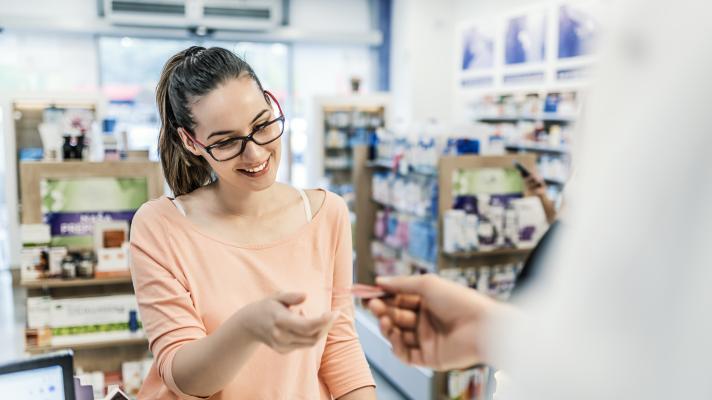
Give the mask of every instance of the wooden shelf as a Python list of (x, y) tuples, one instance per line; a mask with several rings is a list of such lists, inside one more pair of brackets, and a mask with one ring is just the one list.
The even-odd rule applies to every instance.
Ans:
[(21, 281), (19, 286), (30, 289), (55, 288), (80, 287), (91, 286), (114, 285), (131, 283), (132, 281), (130, 276), (122, 276), (120, 277), (101, 278), (81, 279), (82, 278), (74, 279), (57, 279), (59, 278), (25, 281)]
[(145, 336), (140, 337), (110, 340), (62, 345), (54, 346), (56, 345), (44, 346), (27, 346), (26, 351), (33, 354), (59, 350), (69, 348), (75, 350), (94, 349), (112, 347), (146, 345), (148, 340)]
[(525, 256), (529, 254), (533, 249), (509, 248), (503, 249), (497, 249), (489, 251), (475, 251), (463, 252), (449, 253), (443, 252), (442, 254), (447, 257), (454, 258), (469, 258), (484, 257), (507, 256)]

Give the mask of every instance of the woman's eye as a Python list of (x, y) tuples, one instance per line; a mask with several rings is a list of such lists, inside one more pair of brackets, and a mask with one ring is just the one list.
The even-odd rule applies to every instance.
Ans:
[(227, 147), (237, 143), (237, 139), (236, 141), (234, 138), (230, 138), (218, 142), (214, 145), (217, 147)]

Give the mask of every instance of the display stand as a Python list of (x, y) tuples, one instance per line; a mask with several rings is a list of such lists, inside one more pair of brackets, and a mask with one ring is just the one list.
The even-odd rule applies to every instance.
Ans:
[[(88, 178), (145, 178), (148, 199), (160, 197), (164, 192), (164, 182), (161, 168), (159, 163), (147, 161), (123, 161), (101, 162), (66, 161), (68, 162), (21, 162), (20, 167), (20, 183), (23, 202), (22, 213), (22, 224), (43, 223), (42, 200), (40, 187), (42, 180), (69, 178), (73, 180)], [(60, 344), (46, 345), (27, 345), (25, 350), (29, 353), (36, 354), (70, 348), (75, 351), (75, 366), (85, 371), (99, 371), (108, 372), (121, 371), (122, 362), (141, 360), (151, 357), (145, 333), (140, 329), (134, 332), (120, 330), (114, 332), (84, 335), (77, 335), (76, 339), (70, 336)], [(64, 279), (59, 278), (45, 279), (21, 280), (19, 286), (27, 290), (27, 297), (49, 296), (53, 299), (71, 299), (112, 295), (133, 294), (132, 280), (128, 273), (122, 276)], [(70, 246), (68, 250), (80, 250)]]
[[(398, 382), (407, 382), (406, 386), (400, 385), (399, 389), (413, 399), (447, 399), (447, 374), (405, 365), (392, 354), (389, 343), (380, 333), (377, 320), (364, 309), (357, 309), (356, 318), (356, 325), (365, 353), (372, 365), (398, 386)], [(356, 193), (355, 211), (357, 215), (354, 240), (356, 251), (356, 265), (355, 278), (360, 283), (373, 284), (375, 279), (374, 263), (371, 251), (371, 242), (377, 239), (373, 235), (376, 212), (384, 206), (372, 200), (372, 178), (375, 171), (393, 169), (393, 164), (387, 160), (367, 161), (368, 149), (364, 146), (355, 148), (354, 157), (360, 164), (366, 164), (368, 168), (360, 168), (354, 171), (353, 179)], [(436, 171), (414, 170), (413, 174), (430, 174), (433, 179), (437, 179), (439, 190), (437, 216), (439, 229), (442, 233), (443, 217), (444, 212), (453, 207), (452, 178), (454, 172), (459, 169), (496, 168), (511, 168), (515, 160), (519, 162), (532, 171), (536, 170), (536, 157), (532, 153), (500, 156), (477, 156), (469, 155), (440, 157)], [(438, 235), (439, 241), (437, 260), (435, 265), (423, 265), (429, 263), (408, 257), (414, 268), (425, 269), (435, 272), (444, 268), (465, 268), (504, 263), (515, 263), (523, 261), (532, 250), (512, 248), (480, 252), (465, 252), (446, 254), (442, 251), (442, 235)]]

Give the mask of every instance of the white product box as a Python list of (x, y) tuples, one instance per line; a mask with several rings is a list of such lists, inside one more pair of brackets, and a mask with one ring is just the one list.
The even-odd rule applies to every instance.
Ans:
[(46, 295), (42, 297), (27, 297), (27, 328), (34, 329), (44, 328), (50, 326), (51, 312), (51, 305), (52, 299)]
[(49, 267), (49, 249), (45, 246), (38, 246), (34, 247), (26, 247), (21, 250), (21, 256), (20, 260), (21, 264), (21, 280), (26, 281), (40, 279), (45, 277), (45, 274)]
[(46, 224), (21, 224), (20, 229), (20, 237), (23, 245), (26, 244), (33, 245), (42, 244), (46, 244), (50, 243), (51, 239), (50, 230), (50, 226)]
[(128, 322), (129, 318), (129, 311), (138, 309), (135, 296), (131, 294), (125, 295), (117, 295), (96, 297), (80, 298), (52, 299), (51, 312), (50, 327), (55, 328), (120, 323)]
[(48, 274), (50, 277), (54, 277), (61, 276), (62, 272), (62, 261), (64, 257), (69, 253), (66, 247), (50, 247), (49, 250), (49, 267)]
[(122, 275), (129, 273), (129, 262), (128, 241), (121, 248), (106, 248), (98, 249), (97, 254), (97, 263), (95, 273), (96, 277)]

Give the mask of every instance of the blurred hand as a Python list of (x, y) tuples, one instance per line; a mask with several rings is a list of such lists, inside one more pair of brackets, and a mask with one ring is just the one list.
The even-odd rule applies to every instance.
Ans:
[(245, 309), (248, 319), (247, 327), (256, 340), (265, 344), (281, 354), (287, 353), (297, 349), (314, 346), (329, 330), (339, 314), (338, 312), (328, 312), (317, 318), (308, 318), (293, 311), (290, 307), (302, 304), (306, 297), (303, 293), (281, 293), (248, 305)]
[(533, 174), (524, 179), (525, 187), (525, 195), (528, 196), (546, 197), (546, 191), (547, 187), (545, 183), (541, 178)]
[(476, 291), (432, 275), (397, 277), (386, 279), (377, 279), (377, 285), (396, 296), (386, 299), (373, 299), (368, 302), (368, 306), (372, 313), (378, 317), (381, 332), (392, 344), (394, 353), (404, 362), (423, 366), (439, 370), (448, 370), (467, 367), (487, 361), (483, 352), (485, 337), (492, 316), (501, 312), (506, 312), (507, 307)]

